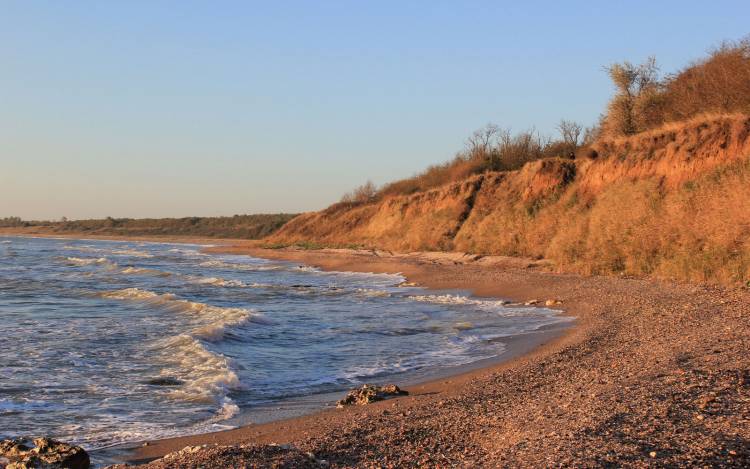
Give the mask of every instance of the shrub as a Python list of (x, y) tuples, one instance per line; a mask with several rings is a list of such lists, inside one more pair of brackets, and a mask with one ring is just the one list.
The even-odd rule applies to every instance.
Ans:
[(614, 136), (623, 135), (631, 135), (649, 128), (659, 122), (662, 97), (660, 93), (662, 87), (658, 74), (659, 70), (655, 58), (651, 57), (640, 65), (636, 65), (629, 62), (617, 63), (607, 67), (607, 71), (615, 86), (616, 92), (609, 104), (602, 125), (605, 134)]
[(357, 204), (370, 202), (375, 200), (378, 192), (376, 186), (371, 181), (367, 181), (366, 183), (345, 194), (341, 199), (341, 203)]
[(668, 79), (665, 85), (664, 95), (666, 103), (663, 117), (665, 121), (683, 120), (704, 113), (750, 113), (750, 36), (738, 42), (725, 42), (711, 52), (708, 58), (694, 63)]
[(611, 65), (607, 70), (616, 88), (616, 93), (608, 105), (606, 114), (602, 117), (601, 132), (604, 136), (613, 137), (632, 134), (655, 128), (667, 122), (684, 120), (703, 114), (750, 113), (750, 37), (734, 42), (725, 42), (711, 52), (708, 57), (692, 64), (675, 74), (660, 80), (655, 58), (650, 58), (639, 66), (626, 62)]
[(387, 184), (378, 192), (376, 197), (411, 194), (417, 192), (424, 191), (450, 183), (459, 181), (471, 176), (489, 171), (506, 171), (518, 169), (528, 162), (548, 157), (568, 157), (575, 152), (583, 128), (574, 122), (563, 121), (565, 127), (564, 140), (554, 140), (542, 136), (533, 130), (512, 134), (510, 130), (501, 128), (493, 124), (488, 124), (474, 132), (467, 140), (464, 150), (456, 155), (452, 160), (442, 164), (430, 166), (424, 171), (410, 178), (400, 180)]

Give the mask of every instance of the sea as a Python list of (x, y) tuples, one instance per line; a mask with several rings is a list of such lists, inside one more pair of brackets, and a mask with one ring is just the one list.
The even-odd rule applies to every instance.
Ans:
[(238, 255), (207, 254), (200, 245), (65, 239), (0, 237), (0, 438), (46, 436), (84, 446), (89, 451), (151, 439), (216, 431), (253, 421), (254, 409), (266, 409), (265, 416), (307, 396), (334, 395), (365, 383), (401, 382), (503, 355), (509, 338), (571, 320), (552, 309), (513, 305), (501, 299), (476, 298), (459, 291), (432, 291), (406, 284), (402, 275), (322, 271), (310, 266)]

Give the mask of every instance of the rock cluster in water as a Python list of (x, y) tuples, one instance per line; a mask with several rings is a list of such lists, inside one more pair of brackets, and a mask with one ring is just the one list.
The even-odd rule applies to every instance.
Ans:
[(408, 395), (408, 391), (403, 390), (394, 384), (379, 386), (365, 384), (360, 388), (349, 391), (345, 397), (337, 402), (337, 407), (341, 408), (348, 405), (363, 405), (393, 397), (399, 396)]
[(33, 442), (33, 447), (27, 445), (25, 440), (19, 439), (4, 440), (0, 441), (0, 469), (35, 469), (39, 468), (50, 469), (88, 469), (90, 465), (90, 460), (86, 451), (79, 447), (47, 438), (35, 438)]

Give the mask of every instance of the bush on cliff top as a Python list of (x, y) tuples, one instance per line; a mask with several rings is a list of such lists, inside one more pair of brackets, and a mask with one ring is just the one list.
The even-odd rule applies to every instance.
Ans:
[(661, 78), (655, 58), (650, 58), (641, 64), (626, 62), (613, 64), (606, 69), (612, 80), (616, 90), (598, 126), (584, 129), (578, 124), (563, 120), (558, 127), (561, 136), (556, 139), (543, 136), (532, 130), (513, 134), (508, 130), (489, 124), (473, 133), (467, 140), (466, 147), (450, 161), (431, 166), (417, 175), (386, 184), (376, 192), (370, 182), (366, 196), (357, 196), (354, 191), (344, 196), (342, 203), (367, 203), (388, 196), (406, 195), (431, 189), (489, 171), (502, 171), (518, 169), (528, 162), (548, 157), (570, 157), (581, 147), (590, 145), (598, 139), (631, 135), (659, 127), (669, 122), (681, 121), (704, 114), (750, 113), (750, 37), (735, 42), (725, 42), (710, 52), (708, 56), (667, 77)]
[(709, 53), (708, 57), (691, 64), (677, 73), (663, 78), (659, 78), (659, 69), (653, 56), (638, 66), (627, 62), (610, 65), (607, 69), (617, 91), (609, 104), (601, 123), (603, 134), (609, 137), (631, 135), (658, 127), (668, 122), (681, 121), (706, 113), (722, 114), (739, 113), (750, 114), (750, 36), (741, 41), (723, 43)]

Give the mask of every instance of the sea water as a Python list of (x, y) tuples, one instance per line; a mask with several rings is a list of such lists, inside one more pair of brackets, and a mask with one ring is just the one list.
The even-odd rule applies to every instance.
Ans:
[(227, 429), (238, 413), (300, 397), (345, 390), (361, 384), (404, 379), (412, 374), (476, 362), (503, 354), (504, 339), (568, 319), (546, 308), (508, 306), (504, 302), (401, 286), (405, 278), (399, 275), (328, 272), (292, 263), (241, 256), (205, 254), (198, 245), (58, 239), (0, 237), (0, 438), (43, 435), (78, 444), (90, 450), (140, 440)]

